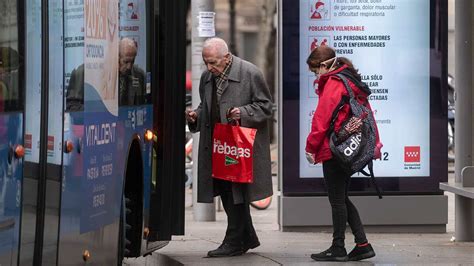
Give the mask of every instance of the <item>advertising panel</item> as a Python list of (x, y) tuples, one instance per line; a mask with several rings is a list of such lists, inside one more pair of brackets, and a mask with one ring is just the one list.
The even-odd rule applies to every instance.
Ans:
[(59, 165), (61, 164), (62, 155), (63, 115), (63, 82), (64, 78), (63, 69), (63, 13), (63, 1), (59, 0), (50, 0), (49, 3), (49, 87), (49, 105), (48, 109), (49, 113), (48, 118), (48, 141), (47, 145), (48, 163)]
[(138, 48), (137, 53), (135, 60), (135, 64), (139, 66), (142, 70), (146, 70), (146, 53), (147, 49), (146, 34), (146, 4), (145, 0), (120, 0), (120, 9), (119, 14), (120, 22), (119, 33), (121, 38), (127, 37), (133, 39), (136, 43)]
[(84, 54), (83, 50), (84, 46), (84, 1), (64, 1), (64, 65), (65, 85), (68, 89), (71, 74), (77, 68), (84, 63)]
[[(395, 0), (300, 0), (297, 7), (283, 0), (283, 73), (284, 137), (284, 148), (292, 154), (297, 153), (299, 159), (285, 160), (286, 169), (292, 169), (284, 172), (291, 176), (286, 182), (288, 191), (315, 192), (324, 190), (322, 183), (322, 164), (312, 165), (305, 158), (306, 139), (310, 131), (312, 118), (318, 102), (318, 97), (315, 92), (318, 84), (314, 73), (309, 71), (306, 61), (312, 49), (326, 45), (334, 48), (338, 57), (345, 57), (352, 61), (364, 81), (371, 88), (371, 94), (368, 98), (373, 109), (383, 146), (381, 159), (374, 162), (374, 173), (385, 186), (385, 190), (395, 192), (419, 190), (414, 181), (421, 177), (433, 184), (420, 190), (438, 191), (434, 184), (440, 180), (431, 177), (438, 176), (448, 169), (440, 164), (448, 162), (442, 156), (445, 149), (444, 141), (436, 147), (432, 144), (442, 139), (442, 121), (446, 115), (441, 111), (446, 104), (442, 99), (442, 87), (444, 83), (439, 80), (446, 75), (442, 60), (444, 60), (441, 43), (444, 33), (435, 28), (441, 18), (433, 6), (440, 4), (435, 0), (411, 1)], [(367, 179), (355, 173), (353, 178), (355, 191), (367, 191)], [(289, 129), (299, 128), (297, 132)], [(301, 184), (314, 184), (309, 186)], [(296, 47), (298, 52), (293, 51)]]
[(115, 192), (115, 186), (122, 185), (114, 181), (118, 174), (114, 165), (117, 160), (117, 136), (116, 132), (118, 117), (118, 92), (117, 88), (118, 78), (119, 21), (118, 14), (118, 0), (86, 0), (84, 6), (85, 23), (84, 62), (84, 137), (83, 141), (84, 153), (84, 177), (81, 183), (83, 195), (85, 199), (82, 209), (80, 229), (81, 233), (97, 229), (113, 222), (116, 215), (114, 208)]
[(24, 141), (25, 153), (25, 162), (39, 163), (39, 142), (40, 134), (37, 132), (40, 127), (40, 119), (36, 118), (41, 115), (41, 71), (38, 71), (38, 66), (41, 66), (41, 0), (26, 0), (26, 43), (25, 47), (27, 55), (25, 59), (26, 76), (26, 85), (25, 112), (31, 114), (35, 114), (38, 116), (32, 115), (26, 116), (25, 123), (25, 137)]
[[(378, 176), (429, 176), (429, 117), (430, 88), (429, 83), (429, 1), (393, 1), (388, 0), (367, 2), (356, 1), (300, 0), (300, 58), (307, 58), (311, 50), (319, 46), (327, 45), (335, 48), (337, 56), (343, 56), (352, 60), (362, 77), (371, 89), (372, 93), (369, 97), (376, 119), (383, 146), (383, 159), (375, 162), (374, 169)], [(317, 84), (315, 76), (307, 67), (305, 60), (300, 60), (300, 141), (301, 155), (305, 152), (306, 137), (310, 131), (312, 114), (318, 101), (316, 94)], [(322, 177), (322, 167), (314, 167), (304, 160), (300, 160), (300, 177)], [(408, 71), (404, 66), (409, 66), (417, 71)], [(408, 19), (399, 20), (400, 16)], [(402, 50), (396, 53), (389, 51)]]

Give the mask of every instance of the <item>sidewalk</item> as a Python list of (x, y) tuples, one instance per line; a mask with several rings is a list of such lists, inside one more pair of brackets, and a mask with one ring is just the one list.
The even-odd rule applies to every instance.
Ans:
[[(269, 209), (261, 211), (252, 209), (253, 221), (262, 245), (242, 256), (227, 258), (204, 258), (209, 250), (217, 248), (224, 237), (226, 226), (226, 217), (223, 211), (217, 213), (216, 222), (197, 222), (193, 220), (193, 211), (191, 205), (191, 193), (189, 189), (186, 193), (186, 235), (181, 237), (175, 237), (167, 246), (147, 257), (144, 265), (198, 265), (329, 265), (337, 263), (319, 263), (312, 260), (309, 255), (323, 250), (328, 247), (332, 238), (330, 232), (320, 233), (309, 232), (305, 233), (297, 232), (280, 232), (277, 222), (277, 197), (274, 196), (272, 204)], [(368, 238), (373, 245), (377, 255), (372, 259), (362, 262), (346, 263), (345, 265), (403, 264), (434, 265), (474, 265), (474, 243), (459, 243), (451, 241), (454, 231), (454, 197), (449, 193), (449, 223), (447, 228), (448, 232), (443, 234), (390, 234), (368, 233)], [(346, 235), (346, 242), (348, 253), (353, 246), (353, 239), (348, 227)], [(450, 173), (450, 179), (454, 175)]]

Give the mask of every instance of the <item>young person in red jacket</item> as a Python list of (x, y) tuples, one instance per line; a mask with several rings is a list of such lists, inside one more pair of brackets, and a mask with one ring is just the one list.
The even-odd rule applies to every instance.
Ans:
[[(347, 196), (350, 183), (350, 176), (343, 169), (332, 155), (329, 145), (328, 133), (333, 112), (344, 96), (349, 97), (343, 83), (335, 74), (341, 73), (347, 78), (356, 98), (363, 104), (370, 107), (366, 97), (371, 93), (368, 87), (364, 85), (358, 72), (354, 67), (349, 59), (342, 57), (336, 57), (335, 51), (327, 46), (319, 46), (312, 51), (307, 60), (310, 71), (314, 72), (318, 79), (318, 86), (316, 92), (320, 98), (312, 120), (312, 128), (307, 138), (306, 151), (306, 157), (311, 164), (322, 163), (325, 183), (332, 211), (333, 230), (333, 240), (330, 248), (318, 254), (312, 254), (311, 258), (317, 261), (355, 261), (374, 257), (375, 253), (372, 247), (368, 242), (357, 209)], [(348, 255), (344, 245), (346, 224), (348, 222), (355, 237), (356, 246)], [(342, 122), (346, 120), (350, 114), (350, 106), (346, 103), (339, 112), (334, 128), (335, 132), (339, 132)], [(381, 144), (377, 134), (377, 146), (376, 157), (380, 157)]]

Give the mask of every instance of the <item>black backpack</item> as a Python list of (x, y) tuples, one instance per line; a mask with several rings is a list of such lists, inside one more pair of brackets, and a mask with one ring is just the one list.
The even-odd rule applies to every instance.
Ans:
[[(346, 172), (352, 176), (355, 173), (359, 172), (366, 176), (370, 176), (380, 198), (383, 198), (375, 180), (373, 172), (373, 162), (377, 135), (376, 123), (373, 117), (371, 109), (358, 102), (348, 82), (348, 78), (360, 89), (370, 95), (370, 90), (366, 84), (357, 80), (348, 70), (344, 70), (335, 75), (341, 79), (349, 95), (343, 97), (333, 112), (330, 127), (328, 132), (329, 140), (329, 145), (333, 156), (340, 164)], [(342, 124), (339, 132), (335, 132), (334, 128), (339, 112), (346, 103), (350, 105), (351, 114)], [(370, 174), (363, 170), (367, 165), (370, 173)]]

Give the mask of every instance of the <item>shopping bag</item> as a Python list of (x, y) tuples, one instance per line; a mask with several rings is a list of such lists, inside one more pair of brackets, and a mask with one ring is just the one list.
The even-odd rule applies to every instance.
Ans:
[(240, 183), (253, 183), (253, 147), (257, 130), (252, 128), (248, 128), (226, 124), (217, 123), (214, 128), (213, 139), (212, 166), (212, 176), (215, 178)]

